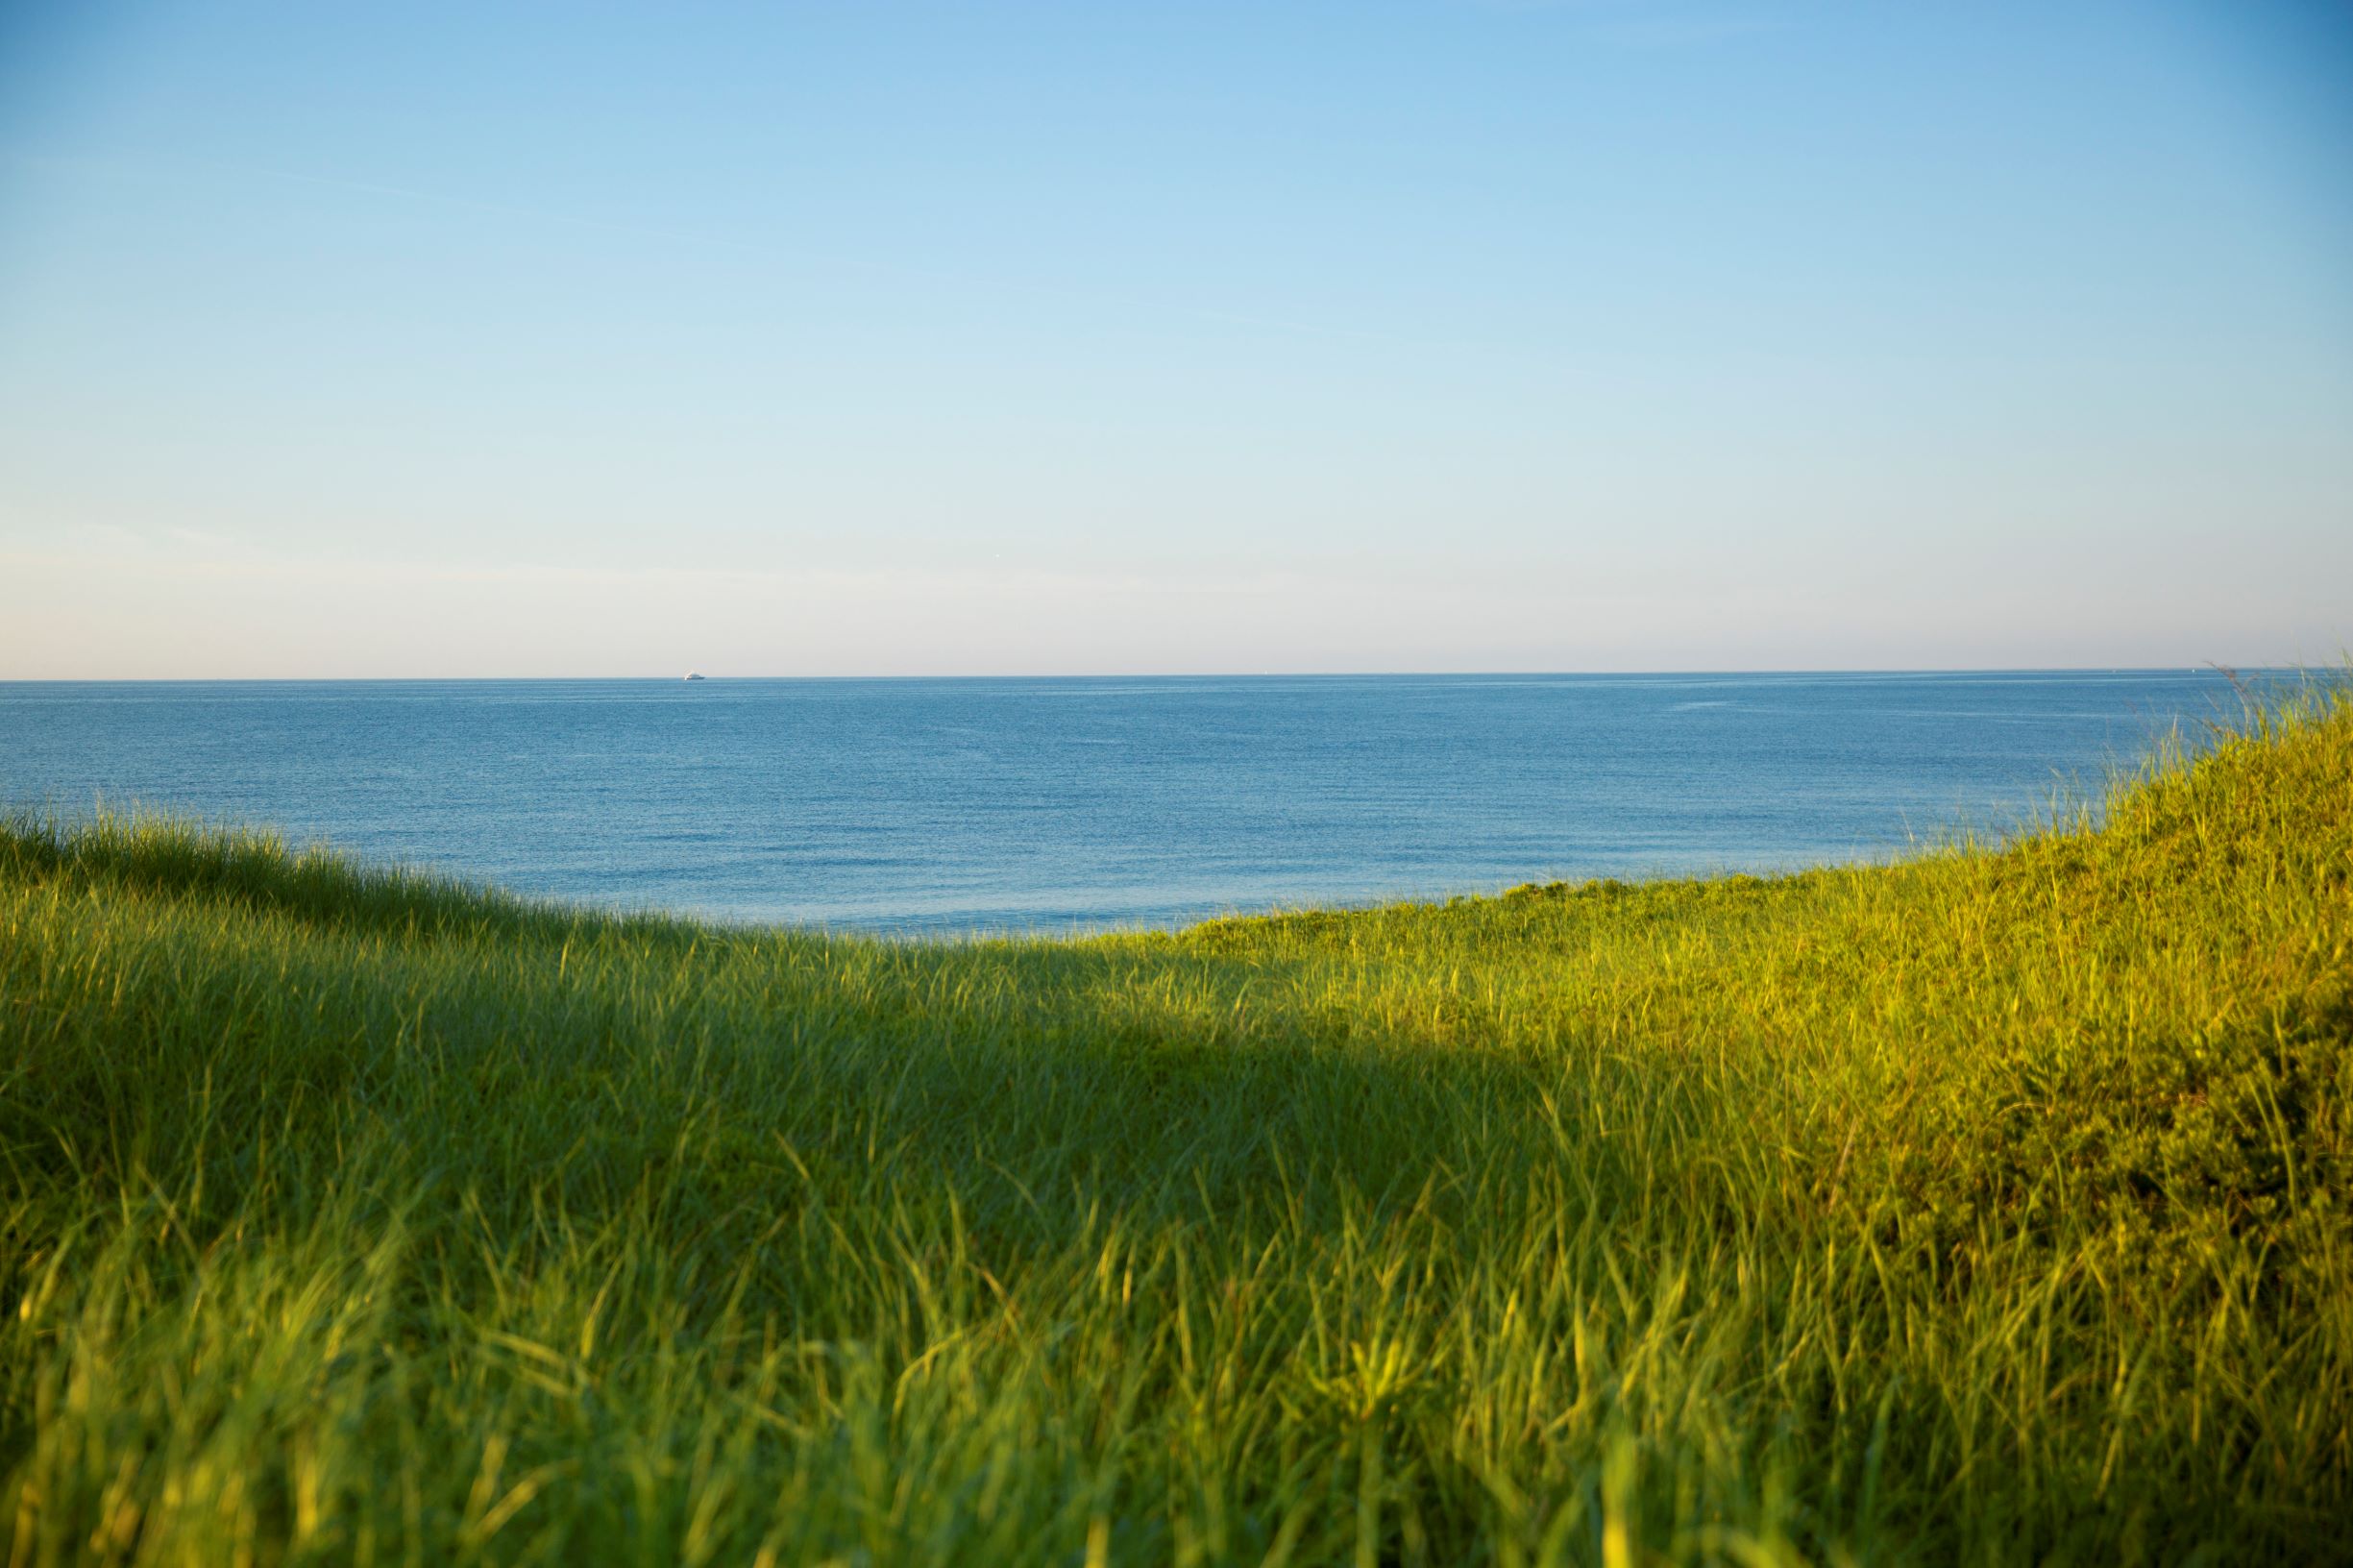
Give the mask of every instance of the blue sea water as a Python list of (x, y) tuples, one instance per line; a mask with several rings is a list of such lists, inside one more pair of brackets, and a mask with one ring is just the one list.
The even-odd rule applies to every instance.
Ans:
[(0, 803), (77, 815), (99, 801), (242, 823), (567, 899), (744, 919), (911, 931), (1167, 925), (1234, 911), (1486, 892), (1532, 880), (1788, 869), (1881, 856), (1964, 830), (1998, 834), (2136, 764), (2177, 722), (2193, 741), (2240, 703), (2220, 674), (2178, 672), (1730, 675), (0, 684)]

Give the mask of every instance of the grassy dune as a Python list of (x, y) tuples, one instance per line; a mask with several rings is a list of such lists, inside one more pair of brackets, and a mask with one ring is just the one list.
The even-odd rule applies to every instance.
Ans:
[(233, 837), (135, 823), (0, 837), (0, 1559), (61, 1561), (1388, 1563), (2347, 1560), (2353, 1538), (2353, 702), (2324, 697), (2122, 790), (2104, 813), (2010, 845), (1783, 878), (1525, 889), (1496, 899), (1245, 920), (1083, 943), (900, 944), (590, 917)]

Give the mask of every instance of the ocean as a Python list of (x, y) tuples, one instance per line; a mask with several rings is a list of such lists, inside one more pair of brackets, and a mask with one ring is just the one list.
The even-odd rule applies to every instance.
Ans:
[(1065, 931), (1175, 925), (1225, 913), (1488, 893), (1528, 881), (1776, 870), (1878, 858), (1964, 833), (2003, 835), (2137, 765), (2176, 724), (2193, 744), (2240, 708), (2231, 681), (2212, 671), (1952, 674), (107, 683), (0, 683), (0, 804), (73, 817), (100, 803), (278, 829), (289, 837), (600, 906), (893, 932)]

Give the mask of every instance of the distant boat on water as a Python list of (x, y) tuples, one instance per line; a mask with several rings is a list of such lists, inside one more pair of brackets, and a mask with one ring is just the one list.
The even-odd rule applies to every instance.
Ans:
[(687, 681), (699, 681), (707, 678), (699, 672), (690, 671), (682, 677)]

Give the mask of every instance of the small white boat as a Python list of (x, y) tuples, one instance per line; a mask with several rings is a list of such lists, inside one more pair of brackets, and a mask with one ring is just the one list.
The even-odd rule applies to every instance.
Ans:
[(687, 681), (700, 681), (706, 678), (703, 674), (699, 672), (690, 671), (682, 677)]

